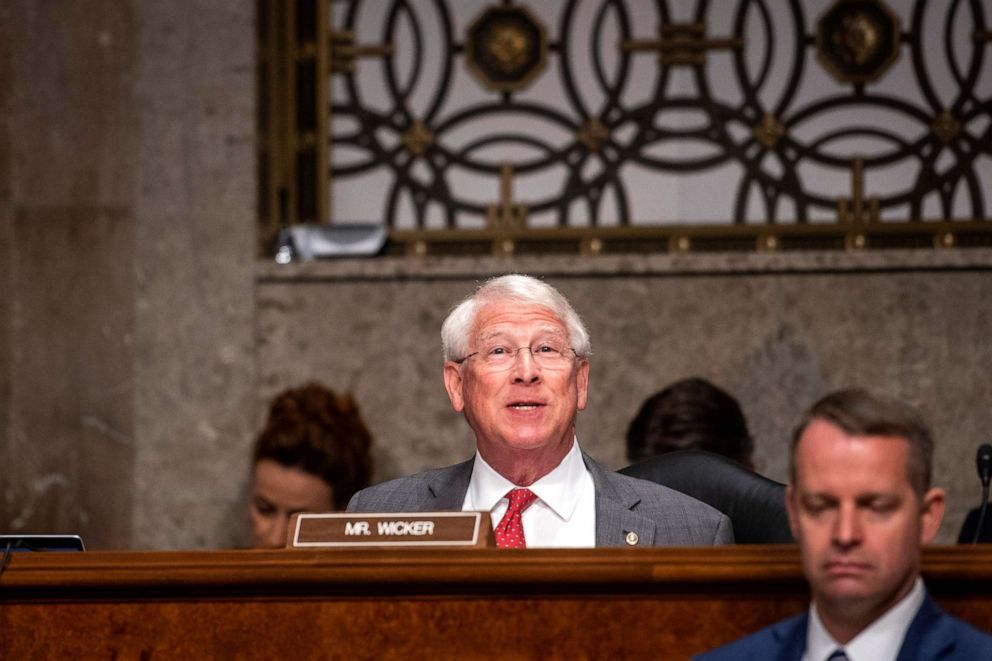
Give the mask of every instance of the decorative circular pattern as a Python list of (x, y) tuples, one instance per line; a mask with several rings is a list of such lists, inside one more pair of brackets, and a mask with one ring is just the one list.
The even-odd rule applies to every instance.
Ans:
[(544, 27), (530, 11), (520, 6), (488, 7), (468, 28), (465, 46), (466, 66), (487, 89), (502, 91), (519, 91), (528, 85), (546, 67), (547, 51), (547, 41)]
[(816, 39), (817, 57), (834, 78), (843, 83), (869, 82), (879, 79), (899, 56), (900, 20), (881, 0), (837, 0), (818, 21)]
[[(992, 112), (988, 12), (983, 0), (953, 0), (940, 6), (920, 0), (904, 13), (906, 26), (879, 1), (840, 0), (819, 17), (807, 15), (800, 1), (741, 0), (700, 4), (691, 24), (679, 23), (664, 0), (652, 5), (658, 19), (652, 23), (632, 14), (630, 2), (564, 0), (547, 34), (532, 12), (514, 3), (490, 7), (458, 33), (455, 0), (350, 0), (338, 17), (335, 29), (356, 31), (357, 40), (395, 45), (387, 58), (361, 60), (354, 72), (338, 74), (332, 110), (332, 181), (348, 182), (388, 173), (384, 193), (368, 198), (385, 224), (455, 229), (481, 226), (496, 202), (506, 166), (512, 167), (514, 195), (519, 193), (518, 178), (545, 177), (545, 184), (505, 203), (525, 206), (529, 221), (540, 214), (558, 228), (665, 221), (645, 214), (644, 193), (718, 168), (738, 173), (729, 195), (730, 207), (713, 221), (809, 222), (840, 217), (839, 207), (870, 210), (885, 220), (985, 218), (992, 195), (988, 165), (992, 156)], [(454, 84), (458, 68), (466, 68), (498, 93), (483, 98)], [(894, 61), (914, 87), (899, 95), (884, 86)], [(821, 84), (823, 68), (812, 55), (819, 37), (821, 63), (848, 82), (842, 86)], [(469, 194), (463, 180), (491, 182), (492, 197), (485, 200)], [(881, 192), (873, 191), (872, 178), (903, 167), (894, 185)], [(360, 16), (372, 13), (382, 17), (377, 30), (358, 30)], [(839, 200), (830, 180), (842, 180), (851, 200)], [(718, 6), (725, 19), (718, 29), (708, 15)], [(717, 59), (730, 80), (713, 78)], [(675, 249), (690, 249), (688, 237), (677, 237)], [(550, 66), (544, 69), (536, 54), (545, 49)], [(864, 246), (864, 238), (851, 237), (852, 248)], [(636, 184), (629, 173), (643, 173)]]

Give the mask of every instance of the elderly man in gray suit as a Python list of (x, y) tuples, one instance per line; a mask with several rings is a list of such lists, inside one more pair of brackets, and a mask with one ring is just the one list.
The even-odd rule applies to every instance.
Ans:
[(575, 436), (575, 415), (586, 406), (589, 375), (590, 335), (576, 312), (560, 292), (538, 279), (521, 275), (506, 275), (489, 280), (451, 311), (441, 329), (444, 359), (443, 380), (453, 408), (464, 415), (476, 438), (476, 456), (461, 464), (383, 483), (358, 492), (348, 505), (349, 512), (403, 512), (461, 510), (491, 511), (497, 543), (500, 548), (710, 545), (734, 542), (729, 518), (704, 503), (659, 485), (607, 471), (582, 451)]

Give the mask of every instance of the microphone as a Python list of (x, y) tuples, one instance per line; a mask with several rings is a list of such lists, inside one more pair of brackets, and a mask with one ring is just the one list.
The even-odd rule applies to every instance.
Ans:
[(982, 484), (982, 499), (976, 529), (972, 543), (976, 545), (981, 537), (985, 519), (987, 514), (990, 482), (992, 479), (992, 444), (985, 443), (979, 446), (976, 458), (976, 465), (979, 478)]

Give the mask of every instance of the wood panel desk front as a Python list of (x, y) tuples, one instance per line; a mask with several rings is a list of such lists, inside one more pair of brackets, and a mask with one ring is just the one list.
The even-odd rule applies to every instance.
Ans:
[[(314, 658), (569, 658), (641, 658), (684, 659), (804, 609), (808, 598), (795, 547), (783, 546), (722, 548), (495, 551), (338, 551), (110, 552), (13, 554), (0, 580), (0, 659), (40, 658), (167, 659), (181, 658), (303, 659)], [(929, 589), (947, 610), (988, 631), (992, 624), (992, 549), (941, 546), (925, 552), (925, 575)]]

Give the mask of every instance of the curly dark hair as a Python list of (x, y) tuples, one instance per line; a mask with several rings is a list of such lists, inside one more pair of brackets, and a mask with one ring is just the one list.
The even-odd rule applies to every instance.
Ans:
[(702, 378), (690, 378), (675, 382), (647, 399), (630, 424), (627, 434), (627, 448), (629, 461), (637, 462), (659, 454), (686, 449), (702, 450), (726, 456), (746, 466), (751, 466), (754, 442), (749, 432), (744, 415), (737, 401), (724, 390)]
[(256, 440), (253, 453), (253, 466), (263, 459), (270, 459), (286, 467), (297, 468), (319, 477), (331, 486), (335, 508), (344, 509), (354, 493), (369, 485), (371, 477), (371, 462), (370, 449), (372, 438), (351, 395), (339, 395), (316, 382), (284, 391), (272, 402), (266, 424)]

